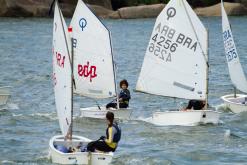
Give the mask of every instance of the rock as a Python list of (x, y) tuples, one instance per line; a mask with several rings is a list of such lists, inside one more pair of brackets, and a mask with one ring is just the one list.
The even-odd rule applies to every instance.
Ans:
[(60, 3), (60, 7), (62, 11), (64, 17), (72, 17), (75, 10), (76, 5), (75, 4), (73, 5), (74, 4), (64, 3)]
[(88, 5), (88, 7), (92, 10), (95, 15), (101, 18), (108, 18), (109, 16), (110, 15), (114, 13), (114, 11), (107, 9), (101, 6), (93, 5)]
[(112, 4), (113, 11), (114, 10), (118, 10), (119, 8), (133, 6), (137, 6), (138, 5), (138, 1), (140, 0), (111, 0)]
[(107, 9), (112, 10), (112, 7), (111, 0), (84, 0), (84, 2), (88, 4), (93, 5), (101, 6)]
[[(225, 2), (224, 5), (226, 11), (228, 15), (246, 15), (247, 13), (247, 9), (243, 4), (239, 3), (229, 3)], [(195, 11), (198, 15), (203, 16), (221, 16), (221, 5), (220, 3), (209, 7), (200, 8), (196, 8)]]
[(165, 6), (164, 4), (157, 4), (153, 5), (144, 5), (140, 6), (128, 7), (121, 8), (116, 11), (119, 13), (112, 13), (114, 14), (110, 15), (110, 18), (118, 18), (118, 14), (122, 19), (129, 19), (144, 18), (148, 18), (157, 17), (161, 11), (162, 11)]
[[(39, 17), (44, 16), (48, 17), (50, 6), (53, 1), (54, 0), (0, 0), (0, 16), (11, 17), (30, 17), (34, 16)], [(111, 9), (111, 1), (109, 0), (88, 0), (89, 3), (95, 5), (92, 5), (92, 9), (101, 17), (105, 17), (107, 15), (111, 14), (110, 10), (109, 9)], [(60, 3), (59, 3), (62, 10), (64, 16), (66, 17), (70, 17), (72, 16), (77, 3), (77, 0), (59, 0)], [(95, 4), (104, 6), (108, 9), (102, 8), (100, 6), (96, 6)]]
[(50, 10), (50, 5), (52, 2), (52, 0), (46, 0), (42, 1), (34, 0), (0, 0), (0, 5), (1, 3), (0, 10), (0, 16), (15, 17), (22, 17), (41, 16), (48, 16), (49, 8)]
[(115, 11), (109, 15), (108, 16), (109, 18), (114, 19), (121, 19), (119, 12), (120, 11)]

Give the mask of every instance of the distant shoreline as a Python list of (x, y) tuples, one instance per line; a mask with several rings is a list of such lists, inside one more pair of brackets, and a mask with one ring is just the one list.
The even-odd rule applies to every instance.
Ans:
[[(127, 19), (150, 18), (154, 18), (158, 16), (165, 6), (165, 4), (155, 4), (151, 5), (144, 5), (134, 6), (119, 8), (118, 10), (114, 11), (101, 6), (95, 5), (88, 5), (97, 16), (101, 18), (120, 19)], [(49, 4), (43, 5), (45, 4), (29, 5), (24, 5), (17, 2), (4, 7), (4, 5), (0, 7), (0, 17), (51, 17), (48, 15), (50, 8)], [(243, 4), (239, 3), (224, 3), (225, 8), (228, 15), (240, 16), (247, 15), (247, 8)], [(198, 16), (221, 16), (220, 3), (212, 6), (196, 8), (194, 10)], [(62, 4), (61, 7), (63, 13), (65, 17), (72, 17), (76, 5), (66, 4)]]

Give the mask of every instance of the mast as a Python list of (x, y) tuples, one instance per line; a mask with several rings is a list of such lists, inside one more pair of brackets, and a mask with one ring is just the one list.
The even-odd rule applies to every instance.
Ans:
[(207, 42), (206, 49), (206, 55), (205, 53), (206, 57), (206, 64), (207, 62), (206, 67), (207, 65), (206, 70), (206, 102), (204, 110), (205, 109), (209, 108), (208, 107), (208, 96), (209, 90), (208, 86), (209, 80), (209, 74), (208, 76), (209, 72), (208, 74), (209, 70), (209, 56), (208, 58), (209, 54), (209, 33), (207, 28), (206, 33), (207, 31), (206, 35), (207, 34), (206, 38), (207, 40), (206, 44)]
[(118, 110), (119, 108), (119, 100), (117, 88), (116, 75), (116, 66), (114, 58), (113, 50), (112, 45), (111, 34), (110, 30), (109, 33), (110, 41), (112, 56), (112, 62), (113, 66), (114, 80), (116, 94), (117, 108)]
[(69, 27), (69, 31), (71, 35), (70, 34), (71, 44), (71, 124), (69, 132), (70, 131), (69, 135), (70, 134), (70, 136), (69, 136), (70, 140), (72, 140), (73, 124), (73, 97), (74, 81), (74, 71), (73, 73), (74, 67), (74, 51), (73, 42), (72, 31), (73, 31), (72, 27)]
[(234, 87), (234, 98), (236, 98), (236, 90), (237, 90), (235, 86)]

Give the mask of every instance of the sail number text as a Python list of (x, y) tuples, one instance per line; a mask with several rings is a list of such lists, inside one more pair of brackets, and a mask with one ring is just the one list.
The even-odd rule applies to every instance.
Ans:
[(231, 34), (230, 30), (227, 30), (223, 32), (223, 37), (224, 43), (226, 54), (227, 61), (229, 62), (238, 57), (237, 52), (235, 48), (235, 47), (232, 35)]
[(60, 53), (56, 52), (56, 61), (58, 66), (64, 68), (65, 56), (61, 55)]
[(193, 52), (195, 52), (197, 49), (198, 42), (187, 36), (185, 34), (176, 32), (176, 30), (166, 25), (162, 26), (162, 25), (160, 22), (156, 27), (149, 44), (148, 51), (158, 57), (162, 60), (166, 62), (171, 62), (172, 60), (172, 54), (174, 54), (177, 50), (178, 47), (181, 46), (191, 50)]

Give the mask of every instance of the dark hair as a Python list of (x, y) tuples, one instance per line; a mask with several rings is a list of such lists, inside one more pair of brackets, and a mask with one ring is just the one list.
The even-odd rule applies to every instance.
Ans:
[(110, 121), (111, 125), (113, 124), (114, 117), (114, 113), (109, 111), (106, 113), (106, 119)]
[(124, 83), (128, 88), (128, 83), (126, 79), (124, 79), (120, 81), (120, 89)]

